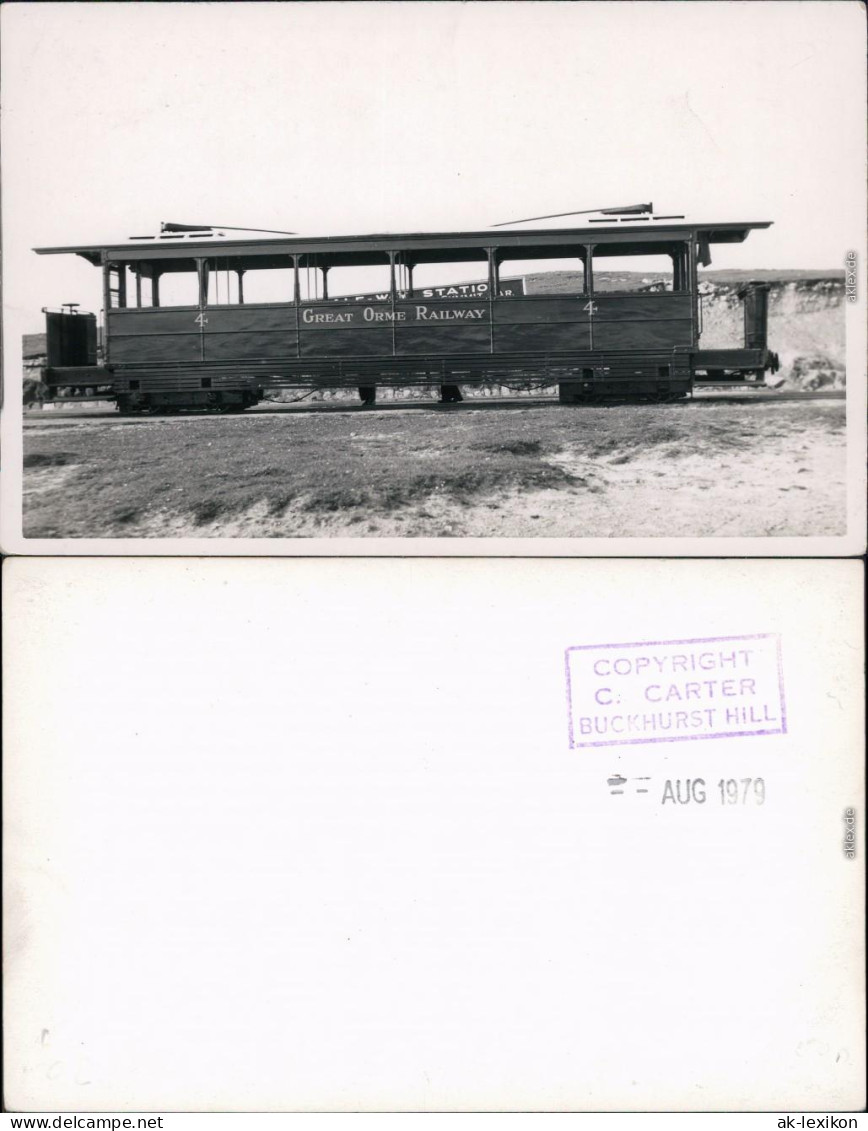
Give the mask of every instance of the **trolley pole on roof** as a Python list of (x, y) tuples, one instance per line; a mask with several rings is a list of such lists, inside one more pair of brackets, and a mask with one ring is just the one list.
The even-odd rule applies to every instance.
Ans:
[(637, 215), (653, 212), (653, 203), (635, 205), (579, 210), (557, 214), (553, 214), (498, 223), (490, 226), (495, 227), (540, 220), (595, 213), (606, 215)]
[(266, 229), (221, 225), (193, 225), (170, 222), (161, 222), (161, 233), (186, 232), (224, 230), (258, 232), (269, 234), (275, 234), (294, 235), (299, 233), (274, 229)]

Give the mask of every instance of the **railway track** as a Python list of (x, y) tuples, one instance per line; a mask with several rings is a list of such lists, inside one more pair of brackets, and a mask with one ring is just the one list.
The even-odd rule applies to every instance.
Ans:
[[(295, 403), (263, 402), (242, 414), (228, 417), (192, 411), (176, 414), (157, 413), (133, 417), (121, 416), (110, 402), (101, 402), (90, 407), (79, 404), (26, 409), (24, 413), (24, 427), (67, 425), (81, 421), (100, 421), (117, 424), (135, 424), (158, 421), (202, 420), (207, 419), (235, 420), (260, 416), (302, 413), (385, 413), (402, 411), (464, 413), (472, 411), (513, 410), (552, 406), (558, 402), (555, 397), (524, 397), (492, 398), (470, 398), (458, 404), (442, 405), (429, 399), (383, 402), (367, 407), (356, 403), (299, 401)], [(724, 391), (704, 389), (691, 398), (670, 403), (669, 408), (685, 410), (712, 407), (716, 405), (753, 404), (767, 405), (813, 401), (841, 401), (847, 396), (844, 390), (797, 392), (760, 392)], [(575, 406), (572, 411), (581, 413), (583, 406)]]

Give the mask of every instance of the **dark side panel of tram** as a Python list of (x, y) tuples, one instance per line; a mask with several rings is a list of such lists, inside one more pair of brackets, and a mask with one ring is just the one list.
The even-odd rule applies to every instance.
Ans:
[[(766, 343), (766, 286), (752, 283), (744, 289), (745, 342), (727, 351), (701, 351), (697, 263), (707, 263), (710, 243), (741, 241), (764, 222), (700, 228), (688, 225), (547, 231), (240, 241), (129, 244), (103, 247), (40, 249), (42, 253), (76, 252), (104, 270), (105, 358), (96, 366), (93, 316), (49, 313), (49, 364), (44, 376), (49, 387), (112, 384), (121, 407), (246, 407), (261, 398), (263, 388), (539, 381), (558, 385), (563, 403), (603, 396), (668, 396), (688, 393), (698, 372), (758, 379), (777, 362)], [(521, 287), (500, 282), (512, 262), (556, 258), (575, 260), (577, 285), (571, 293), (521, 293)], [(608, 256), (667, 256), (672, 266), (669, 277), (641, 290), (596, 290), (593, 271), (605, 272)], [(328, 273), (342, 267), (371, 267), (388, 273), (388, 286), (377, 294), (329, 297)], [(413, 273), (420, 265), (460, 262), (478, 266), (481, 283), (414, 289)], [(277, 269), (287, 275), (285, 301), (244, 302), (244, 281), (259, 271)], [(178, 306), (160, 303), (160, 289), (182, 272), (193, 282), (191, 301)], [(319, 272), (320, 290), (303, 294), (301, 281)], [(222, 302), (213, 285), (216, 271), (227, 277)], [(227, 301), (230, 274), (236, 287), (236, 301)]]

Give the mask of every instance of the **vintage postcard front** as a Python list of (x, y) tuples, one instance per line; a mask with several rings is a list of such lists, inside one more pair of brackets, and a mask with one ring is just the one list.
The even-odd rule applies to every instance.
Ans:
[(595, 2), (405, 3), (2, 4), (4, 382), (1, 548), (12, 554), (379, 556), (846, 556), (865, 550), (866, 266), (865, 4), (846, 2)]
[(864, 1104), (864, 823), (861, 564), (831, 561), (250, 561), (15, 559), (5, 569), (5, 1068), (7, 1105), (16, 1110), (852, 1111)]

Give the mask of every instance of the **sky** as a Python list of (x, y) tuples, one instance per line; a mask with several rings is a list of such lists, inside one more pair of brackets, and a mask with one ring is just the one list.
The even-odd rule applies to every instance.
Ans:
[(3, 270), (6, 343), (41, 329), (41, 308), (69, 301), (100, 308), (99, 272), (81, 259), (33, 256), (32, 247), (109, 242), (158, 231), (161, 221), (282, 228), (308, 234), (477, 229), (519, 217), (652, 200), (657, 210), (701, 221), (773, 220), (773, 228), (715, 252), (715, 267), (842, 268), (846, 249), (862, 246), (865, 215), (865, 10), (856, 1), (736, 2), (481, 3), (471, 2), (344, 3), (6, 3), (0, 8)]

